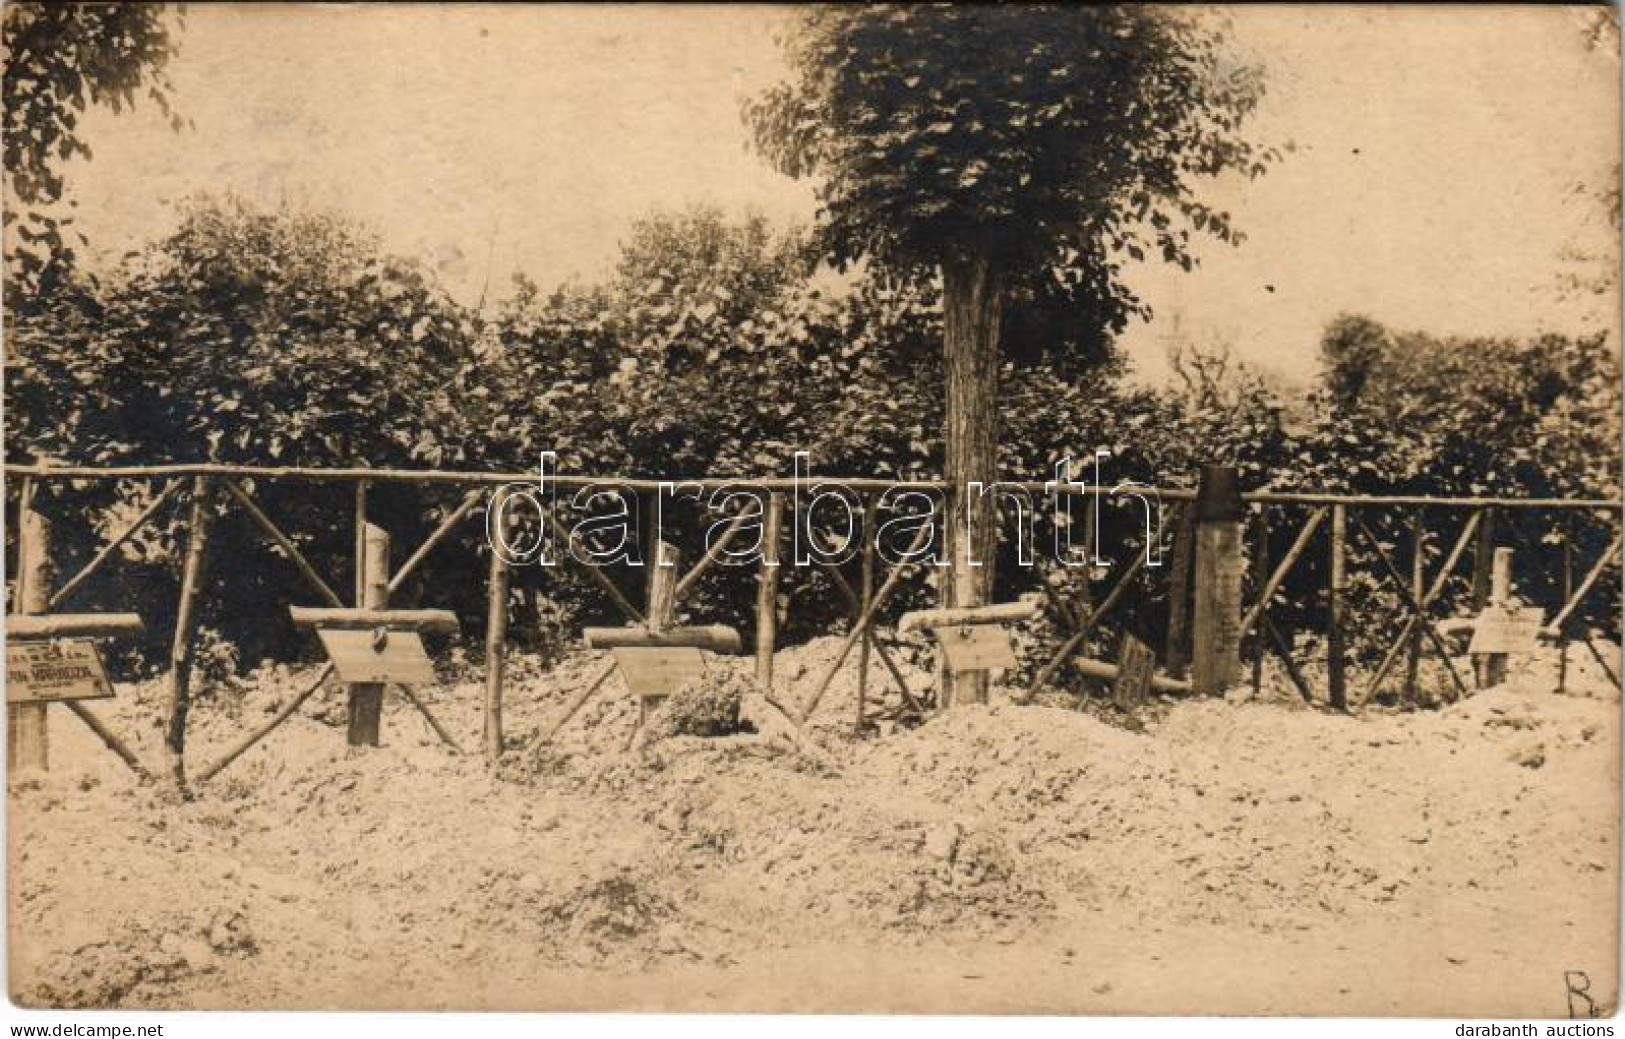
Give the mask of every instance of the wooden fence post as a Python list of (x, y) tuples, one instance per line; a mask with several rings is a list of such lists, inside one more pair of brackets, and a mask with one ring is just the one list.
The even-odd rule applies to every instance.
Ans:
[(190, 702), (190, 681), (193, 658), (193, 638), (197, 622), (197, 601), (206, 565), (210, 517), (209, 509), (212, 487), (208, 477), (195, 476), (191, 493), (187, 549), (184, 557), (177, 613), (171, 649), (168, 697), (168, 715), (165, 744), (170, 758), (171, 773), (178, 787), (185, 784), (185, 741)]
[[(390, 566), (390, 537), (387, 531), (367, 521), (363, 531), (363, 557), (361, 564), (363, 579), (362, 608), (382, 611), (388, 607)], [(347, 740), (351, 747), (379, 746), (381, 741), (381, 719), (384, 685), (380, 683), (354, 683), (349, 686)]]
[(1327, 629), (1326, 637), (1329, 702), (1334, 710), (1345, 710), (1347, 706), (1347, 690), (1344, 634), (1345, 616), (1347, 518), (1345, 505), (1340, 502), (1333, 506), (1330, 542), (1330, 564)]
[(1196, 521), (1194, 587), (1192, 685), (1196, 695), (1216, 695), (1237, 682), (1240, 674), (1239, 642), (1244, 564), (1242, 549), (1243, 511), (1236, 468), (1221, 466), (1203, 466), (1195, 505)]
[(1195, 534), (1195, 508), (1181, 509), (1171, 553), (1169, 583), (1169, 617), (1164, 654), (1166, 671), (1171, 678), (1185, 678), (1190, 662), (1190, 647), (1191, 583)]
[[(1422, 510), (1418, 509), (1412, 513), (1411, 522), (1412, 562), (1412, 597), (1418, 603), (1422, 602), (1426, 594), (1425, 549), (1426, 530)], [(1407, 662), (1402, 697), (1402, 702), (1407, 705), (1416, 705), (1418, 698), (1418, 682), (1425, 618), (1422, 623), (1412, 624), (1407, 649)]]
[[(1561, 601), (1566, 605), (1572, 593), (1573, 579), (1573, 553), (1572, 549), (1573, 531), (1572, 517), (1566, 512), (1562, 516)], [(1566, 626), (1557, 632), (1559, 659), (1556, 691), (1560, 693), (1566, 692), (1569, 641)]]
[(784, 495), (779, 492), (771, 492), (767, 497), (761, 561), (757, 577), (756, 625), (755, 638), (757, 680), (766, 691), (772, 691), (777, 629), (777, 593), (780, 569), (780, 547), (784, 501)]
[[(1270, 539), (1268, 505), (1260, 505), (1254, 520), (1255, 535), (1252, 562), (1253, 583), (1256, 594), (1263, 595), (1267, 587), (1271, 573), (1269, 543)], [(1264, 626), (1268, 619), (1268, 602), (1262, 602), (1259, 608), (1259, 621), (1249, 636), (1251, 643), (1251, 688), (1255, 697), (1261, 693), (1263, 665), (1266, 652)]]
[(485, 654), (486, 670), (485, 693), (484, 744), (487, 764), (493, 766), (498, 762), (504, 746), (503, 720), (502, 716), (510, 585), (509, 568), (497, 542), (505, 542), (504, 534), (510, 529), (505, 508), (507, 492), (499, 488), (495, 495), (492, 504), (499, 536), (492, 542), (488, 581), (488, 601)]
[(1472, 608), (1475, 615), (1482, 612), (1489, 603), (1492, 579), (1491, 571), (1495, 540), (1496, 510), (1492, 507), (1485, 507), (1481, 514), (1482, 518), (1477, 531), (1477, 539), (1475, 547), (1472, 580)]
[[(858, 601), (854, 611), (854, 623), (860, 623), (868, 615), (874, 592), (876, 498), (866, 496), (860, 536), (863, 540), (861, 578)], [(854, 733), (861, 734), (864, 729), (871, 641), (867, 632), (859, 644), (858, 669)]]
[[(45, 516), (33, 508), (31, 486), (24, 486), (21, 497), (22, 511), (19, 524), (18, 578), (16, 611), (20, 616), (47, 613), (54, 567), (51, 552), (51, 524)], [(46, 703), (7, 705), (8, 772), (26, 769), (45, 770), (49, 768), (48, 717)]]
[(365, 596), (366, 576), (365, 571), (366, 547), (365, 540), (367, 524), (369, 483), (361, 479), (355, 485), (354, 514), (354, 603), (358, 608), (363, 605)]

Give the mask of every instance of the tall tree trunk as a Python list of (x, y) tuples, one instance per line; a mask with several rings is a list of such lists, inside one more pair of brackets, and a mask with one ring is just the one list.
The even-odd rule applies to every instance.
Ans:
[[(995, 499), (990, 493), (974, 499), (967, 513), (966, 486), (973, 481), (989, 486), (997, 480), (999, 340), (1003, 300), (1002, 277), (986, 255), (972, 255), (943, 263), (944, 347), (946, 381), (945, 478), (948, 484), (947, 548), (950, 565), (941, 592), (944, 606), (965, 607), (987, 604), (993, 586), (996, 533)], [(966, 673), (956, 677), (944, 670), (940, 682), (943, 707), (987, 701), (987, 673)]]

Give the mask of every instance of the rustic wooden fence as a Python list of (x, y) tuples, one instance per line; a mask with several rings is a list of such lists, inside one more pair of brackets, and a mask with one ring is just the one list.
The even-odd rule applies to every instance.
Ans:
[[(1242, 683), (1244, 658), (1252, 661), (1255, 686), (1266, 656), (1274, 656), (1305, 700), (1344, 710), (1367, 702), (1398, 674), (1398, 700), (1414, 701), (1420, 661), (1432, 651), (1462, 696), (1471, 689), (1436, 623), (1445, 604), (1477, 612), (1509, 596), (1512, 548), (1559, 572), (1551, 584), (1545, 628), (1566, 653), (1573, 623), (1619, 558), (1621, 502), (1601, 500), (1382, 496), (1237, 491), (1232, 471), (1214, 468), (1194, 487), (1154, 491), (1166, 508), (1156, 538), (1163, 549), (1162, 582), (1150, 582), (1145, 544), (1098, 596), (1066, 597), (1045, 583), (1046, 615), (1060, 638), (1016, 694), (1028, 698), (1073, 670), (1092, 678), (1112, 678), (1116, 665), (1082, 655), (1112, 617), (1156, 585), (1161, 601), (1158, 689), (1208, 695)], [(164, 509), (185, 504), (185, 542), (168, 657), (165, 741), (174, 775), (183, 783), (199, 601), (205, 592), (211, 521), (216, 503), (242, 513), (292, 566), (319, 607), (365, 617), (387, 609), (389, 598), (464, 524), (484, 515), (488, 496), (535, 479), (526, 473), (276, 467), (196, 464), (107, 468), (7, 465), (19, 533), (10, 612), (30, 615), (31, 634), (48, 636), (75, 628), (64, 608)], [(766, 556), (756, 572), (754, 649), (758, 679), (792, 726), (804, 724), (854, 650), (858, 656), (856, 723), (866, 718), (870, 661), (878, 659), (904, 702), (924, 712), (878, 622), (901, 586), (926, 568), (910, 563), (885, 569), (875, 550), (877, 498), (892, 488), (943, 490), (941, 483), (818, 477), (853, 492), (863, 507), (856, 572), (829, 564), (820, 568), (846, 607), (849, 623), (837, 657), (802, 705), (780, 704), (774, 695), (774, 650), (778, 644), (780, 556), (791, 479), (694, 479), (703, 494), (726, 488), (750, 501), (688, 570), (658, 593), (665, 617), (717, 562), (747, 518), (762, 523)], [(348, 486), (354, 494), (354, 583), (343, 596), (249, 489), (271, 481)], [(51, 527), (35, 507), (35, 497), (59, 487), (141, 480), (156, 487), (144, 508), (55, 589)], [(463, 495), (396, 569), (390, 570), (388, 538), (369, 514), (369, 492), (383, 485), (456, 488)], [(510, 603), (508, 566), (493, 552), (486, 573), (484, 753), (493, 763), (504, 750), (503, 699)], [(1356, 688), (1349, 678), (1349, 560), (1364, 561), (1368, 575), (1400, 603), (1400, 615), (1384, 617), (1382, 648)], [(1325, 675), (1319, 688), (1306, 674), (1305, 650), (1283, 614), (1287, 589), (1307, 583), (1324, 595), (1312, 644)], [(46, 764), (44, 704), (8, 704), (8, 744), (14, 764)], [(198, 781), (213, 776), (298, 710), (333, 674), (329, 663), (295, 696), (218, 760), (192, 773)], [(651, 609), (597, 566), (578, 567), (630, 624), (656, 630)], [(375, 742), (381, 685), (351, 687), (352, 742)], [(611, 487), (638, 494), (658, 494), (664, 481), (563, 475), (548, 478), (558, 488)], [(72, 709), (136, 771), (135, 755), (87, 707)], [(612, 672), (605, 668), (543, 736), (555, 732)], [(402, 692), (448, 745), (456, 743), (423, 702), (403, 685)], [(1588, 638), (1580, 640), (1617, 685), (1617, 675)], [(1054, 490), (1047, 482), (1010, 483), (1038, 496)], [(569, 538), (556, 515), (543, 514), (561, 544)], [(1607, 544), (1588, 558), (1578, 558), (1577, 545)], [(1096, 489), (1061, 488), (1063, 493), (1097, 495)], [(930, 528), (921, 527), (912, 547), (922, 546)], [(265, 603), (266, 612), (301, 603)], [(1537, 531), (1526, 520), (1544, 516)], [(1084, 509), (1089, 525), (1099, 509)]]

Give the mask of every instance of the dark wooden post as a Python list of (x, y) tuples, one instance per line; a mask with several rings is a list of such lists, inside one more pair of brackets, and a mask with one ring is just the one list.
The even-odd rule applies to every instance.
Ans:
[(1472, 577), (1472, 605), (1475, 615), (1482, 612), (1489, 603), (1492, 579), (1492, 563), (1495, 541), (1496, 509), (1487, 506), (1481, 513), (1482, 518), (1477, 533), (1477, 539), (1474, 551), (1474, 565)]
[(1177, 679), (1185, 677), (1190, 663), (1190, 651), (1191, 583), (1196, 523), (1194, 507), (1180, 510), (1170, 561), (1169, 588), (1169, 617), (1165, 648), (1165, 666), (1169, 676)]
[[(1256, 594), (1262, 595), (1271, 575), (1269, 543), (1270, 539), (1268, 505), (1260, 505), (1254, 519), (1255, 536), (1252, 563), (1253, 586)], [(1266, 651), (1264, 627), (1268, 620), (1268, 603), (1259, 606), (1259, 619), (1250, 633), (1252, 670), (1251, 685), (1255, 697), (1261, 692), (1263, 664)]]
[[(47, 613), (54, 568), (51, 553), (51, 525), (47, 518), (32, 507), (32, 486), (24, 485), (21, 496), (21, 511), (18, 534), (18, 578), (16, 612), (21, 616)], [(13, 772), (26, 769), (45, 770), (49, 769), (49, 753), (47, 705), (43, 703), (7, 705), (8, 771)]]
[[(854, 624), (862, 623), (869, 613), (874, 591), (876, 498), (870, 497), (865, 499), (861, 533), (863, 539), (861, 581), (858, 602), (854, 609)], [(854, 732), (860, 734), (864, 731), (871, 641), (867, 631), (858, 646), (858, 670)]]
[(1236, 468), (1221, 466), (1203, 466), (1196, 501), (1192, 684), (1196, 695), (1216, 695), (1237, 682), (1240, 674), (1239, 640), (1244, 563), (1242, 551), (1243, 511)]
[[(1573, 554), (1572, 550), (1573, 524), (1571, 515), (1565, 511), (1562, 518), (1561, 603), (1566, 604), (1572, 595), (1573, 575)], [(1568, 667), (1567, 661), (1569, 642), (1566, 625), (1557, 632), (1559, 659), (1556, 692), (1565, 693)]]
[[(502, 752), (504, 743), (502, 711), (505, 670), (510, 582), (509, 570), (503, 554), (493, 541), (489, 569), (485, 657), (486, 661), (484, 743), (487, 764), (495, 766)], [(506, 490), (498, 490), (491, 504), (500, 533), (496, 541), (505, 541), (500, 535), (511, 529), (504, 506), (507, 496)]]
[[(1424, 521), (1423, 510), (1419, 508), (1413, 512), (1411, 519), (1412, 565), (1412, 598), (1420, 604), (1426, 596), (1425, 547), (1426, 528)], [(1407, 649), (1407, 660), (1402, 699), (1404, 704), (1411, 705), (1417, 704), (1419, 671), (1424, 631), (1425, 618), (1411, 625)]]
[[(390, 536), (384, 529), (368, 522), (364, 525), (362, 566), (363, 580), (362, 607), (366, 609), (387, 610), (389, 596)], [(347, 743), (353, 747), (379, 746), (381, 741), (381, 719), (384, 685), (380, 683), (354, 683), (349, 686)]]
[(1329, 700), (1333, 709), (1344, 710), (1347, 705), (1344, 634), (1345, 620), (1346, 559), (1347, 525), (1346, 506), (1340, 502), (1333, 506), (1330, 542), (1330, 566), (1327, 629), (1326, 635)]
[(211, 485), (207, 477), (196, 476), (193, 483), (189, 513), (188, 543), (183, 563), (182, 578), (171, 650), (168, 698), (169, 703), (165, 744), (170, 758), (171, 773), (178, 786), (185, 783), (185, 741), (190, 702), (190, 681), (193, 658), (192, 646), (197, 620), (197, 601), (206, 565), (209, 530)]
[(780, 547), (784, 501), (783, 493), (772, 492), (767, 496), (761, 560), (757, 577), (756, 627), (755, 635), (756, 675), (758, 682), (768, 691), (772, 690), (777, 627), (777, 593), (780, 569)]

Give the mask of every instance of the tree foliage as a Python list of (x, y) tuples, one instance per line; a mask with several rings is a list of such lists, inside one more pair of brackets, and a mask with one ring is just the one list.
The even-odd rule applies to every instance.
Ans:
[(73, 218), (63, 212), (64, 182), (59, 166), (76, 155), (91, 158), (91, 147), (79, 131), (79, 119), (93, 105), (105, 105), (117, 112), (132, 106), (141, 95), (150, 99), (178, 130), (184, 122), (170, 107), (170, 85), (165, 68), (175, 49), (175, 40), (162, 3), (59, 3), (19, 2), (7, 4), (4, 13), (3, 132), (6, 193), (4, 224), (11, 239), (5, 268), (13, 295), (59, 284), (74, 261), (74, 249), (68, 236)]
[(898, 270), (928, 272), (946, 258), (971, 250), (984, 251), (1031, 296), (1066, 298), (1073, 315), (1091, 312), (1100, 327), (1119, 331), (1143, 307), (1119, 278), (1122, 261), (1154, 255), (1189, 269), (1195, 235), (1237, 240), (1228, 216), (1197, 200), (1195, 180), (1232, 170), (1257, 177), (1272, 154), (1239, 132), (1262, 92), (1259, 69), (1232, 62), (1211, 19), (1192, 12), (1134, 5), (875, 5), (820, 6), (805, 13), (786, 41), (793, 77), (746, 107), (759, 149), (787, 175), (819, 177), (823, 246), (841, 265), (866, 257)]

